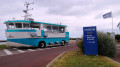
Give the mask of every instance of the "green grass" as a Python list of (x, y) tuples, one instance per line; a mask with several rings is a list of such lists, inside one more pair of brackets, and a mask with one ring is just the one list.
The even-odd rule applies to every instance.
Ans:
[(8, 45), (0, 45), (0, 49), (3, 49), (10, 48), (6, 46)]
[(113, 62), (104, 56), (87, 56), (83, 55), (80, 51), (69, 51), (71, 52), (67, 52), (57, 59), (54, 63), (49, 66), (52, 67), (120, 67), (119, 64), (117, 64)]

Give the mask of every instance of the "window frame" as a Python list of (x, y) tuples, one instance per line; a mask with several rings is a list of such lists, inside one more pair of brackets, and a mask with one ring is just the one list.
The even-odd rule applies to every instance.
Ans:
[[(7, 25), (7, 29), (15, 29), (15, 25), (16, 24), (11, 22), (6, 24)], [(11, 28), (9, 24), (12, 23), (14, 27), (14, 28)]]
[(21, 22), (15, 22), (14, 24), (16, 29), (22, 29), (23, 27), (23, 23), (21, 23), (21, 27), (22, 28), (17, 28), (16, 25), (16, 23), (20, 23)]
[[(22, 28), (24, 29), (30, 29), (30, 24), (28, 23), (22, 23)], [(25, 28), (24, 25), (24, 24), (28, 24), (28, 28)]]
[[(65, 33), (66, 31), (66, 27), (62, 26), (51, 25), (45, 24), (44, 24), (43, 28), (45, 32), (54, 33)], [(47, 26), (52, 26), (49, 28), (51, 28), (49, 32), (47, 28)], [(55, 26), (57, 29), (56, 31), (52, 29), (54, 29)], [(61, 27), (63, 30), (64, 31), (60, 31)], [(45, 30), (46, 28), (47, 30)]]
[[(53, 25), (52, 27), (52, 32), (55, 33), (59, 33), (59, 26), (57, 26)], [(53, 30), (54, 28), (53, 27), (56, 27), (57, 29), (58, 30)]]
[[(46, 33), (47, 32), (52, 32), (52, 25), (44, 24), (43, 28)], [(48, 31), (47, 25), (48, 26), (50, 26), (50, 31)], [(46, 32), (45, 30), (46, 28), (47, 30)]]
[[(65, 27), (61, 26), (59, 26), (59, 33), (64, 33), (65, 33)], [(60, 29), (61, 28), (63, 28), (63, 31), (61, 32)]]

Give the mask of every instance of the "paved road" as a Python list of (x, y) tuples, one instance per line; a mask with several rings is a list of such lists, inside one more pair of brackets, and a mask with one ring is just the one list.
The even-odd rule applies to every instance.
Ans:
[(73, 43), (73, 44), (65, 46), (51, 47), (50, 48), (38, 49), (34, 51), (35, 50), (31, 50), (30, 52), (21, 53), (17, 54), (12, 54), (4, 56), (0, 56), (0, 67), (44, 67), (45, 66), (52, 60), (57, 56), (63, 52), (66, 51), (75, 50), (79, 48)]

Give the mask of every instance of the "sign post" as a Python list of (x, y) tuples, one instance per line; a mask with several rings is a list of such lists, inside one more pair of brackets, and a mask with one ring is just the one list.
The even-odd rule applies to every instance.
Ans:
[(83, 31), (84, 35), (83, 34), (84, 38), (84, 54), (87, 55), (98, 55), (97, 41), (97, 37), (96, 26), (91, 26), (93, 27), (83, 27)]

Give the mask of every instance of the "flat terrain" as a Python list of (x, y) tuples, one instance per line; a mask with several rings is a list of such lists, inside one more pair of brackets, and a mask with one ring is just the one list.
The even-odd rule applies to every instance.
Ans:
[(12, 47), (14, 48), (0, 50), (0, 67), (43, 67), (45, 66), (52, 60), (57, 56), (66, 51), (77, 50), (78, 48), (74, 42), (71, 42), (69, 45), (61, 46), (50, 47), (44, 48), (28, 47), (24, 47), (18, 48)]

